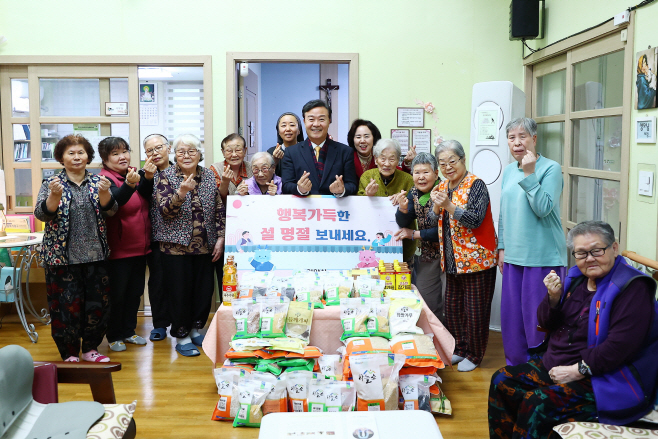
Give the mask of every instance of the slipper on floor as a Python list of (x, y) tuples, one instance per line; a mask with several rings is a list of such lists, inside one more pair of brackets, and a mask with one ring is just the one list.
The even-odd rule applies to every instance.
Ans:
[(195, 337), (191, 337), (192, 342), (195, 346), (200, 347), (201, 347), (205, 337), (205, 335), (201, 334)]
[(124, 339), (125, 342), (137, 345), (146, 345), (146, 340), (140, 336), (136, 335), (131, 335), (133, 336)]
[(188, 343), (183, 345), (179, 344), (176, 344), (176, 351), (180, 354), (186, 357), (191, 357), (200, 355), (199, 351), (196, 348), (192, 343)]
[(167, 337), (166, 330), (165, 328), (155, 328), (151, 331), (149, 339), (152, 341), (158, 341), (163, 340)]

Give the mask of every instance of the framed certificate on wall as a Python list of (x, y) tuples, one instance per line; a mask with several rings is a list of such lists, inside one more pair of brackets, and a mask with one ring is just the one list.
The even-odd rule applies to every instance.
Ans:
[(418, 153), (422, 152), (431, 153), (431, 129), (412, 129), (412, 143), (416, 148), (416, 152)]
[(397, 107), (397, 127), (417, 127), (421, 128), (424, 127), (424, 116), (425, 112), (424, 108), (412, 107)]
[(402, 155), (406, 155), (408, 151), (410, 137), (410, 133), (408, 129), (391, 129), (391, 139), (394, 139), (398, 141), (400, 145)]
[(649, 116), (647, 117), (640, 117), (636, 118), (636, 143), (649, 143), (651, 144), (656, 143), (656, 116)]

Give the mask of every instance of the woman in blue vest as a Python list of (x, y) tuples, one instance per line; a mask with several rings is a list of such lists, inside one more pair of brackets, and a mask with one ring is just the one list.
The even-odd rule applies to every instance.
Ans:
[(43, 182), (38, 195), (34, 215), (45, 224), (41, 254), (45, 268), (47, 295), (51, 319), (51, 333), (63, 360), (71, 362), (79, 362), (81, 350), (83, 360), (93, 362), (110, 362), (109, 358), (99, 353), (97, 349), (105, 335), (108, 319), (110, 285), (106, 262), (109, 255), (105, 217), (113, 215), (118, 208), (110, 191), (110, 181), (105, 177), (89, 173), (85, 168), (94, 159), (94, 150), (88, 140), (79, 135), (67, 135), (55, 145), (54, 158), (63, 165), (63, 170)]
[(220, 259), (223, 252), (225, 225), (225, 209), (212, 171), (199, 165), (203, 158), (199, 139), (192, 134), (178, 136), (173, 142), (176, 164), (162, 172), (156, 188), (156, 202), (163, 219), (160, 242), (161, 258), (163, 269), (163, 285), (167, 290), (171, 322), (170, 334), (177, 339), (176, 349), (182, 356), (198, 356), (199, 352), (195, 347), (201, 346), (204, 337), (197, 331), (204, 327), (209, 315), (214, 288), (214, 262)]
[(548, 334), (544, 342), (527, 363), (502, 368), (493, 375), (489, 395), (489, 436), (498, 438), (525, 437), (540, 438), (547, 437), (554, 426), (571, 421), (589, 422), (597, 419), (603, 423), (621, 425), (637, 420), (653, 409), (658, 360), (655, 314), (655, 281), (629, 265), (621, 258), (611, 225), (600, 221), (587, 221), (577, 225), (568, 233), (567, 244), (577, 262), (563, 280), (553, 271), (544, 278), (547, 293), (537, 309), (539, 325)]

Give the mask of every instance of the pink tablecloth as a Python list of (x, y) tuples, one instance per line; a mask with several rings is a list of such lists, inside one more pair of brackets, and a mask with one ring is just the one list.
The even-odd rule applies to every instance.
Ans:
[[(340, 319), (340, 306), (330, 306), (323, 309), (315, 309), (311, 328), (310, 345), (318, 347), (326, 354), (335, 354), (337, 348), (344, 345), (340, 340), (343, 331)], [(236, 331), (231, 307), (222, 304), (215, 314), (206, 334), (202, 347), (205, 354), (210, 358), (214, 365), (218, 365), (224, 363), (224, 354), (229, 348), (229, 343)], [(446, 365), (450, 365), (455, 345), (454, 338), (434, 314), (429, 309), (423, 300), (423, 311), (417, 325), (427, 334), (434, 333), (434, 344), (442, 360)]]

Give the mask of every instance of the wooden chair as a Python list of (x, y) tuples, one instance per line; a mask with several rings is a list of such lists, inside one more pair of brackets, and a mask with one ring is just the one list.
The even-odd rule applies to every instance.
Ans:
[[(52, 361), (48, 362), (40, 361), (34, 361), (35, 369), (35, 381), (40, 380), (45, 381), (45, 385), (41, 384), (34, 387), (42, 388), (49, 394), (43, 395), (34, 395), (35, 400), (44, 403), (49, 402), (54, 403), (59, 401), (55, 390), (54, 398), (51, 389), (48, 385), (47, 381), (52, 378), (52, 367), (48, 368), (42, 366), (54, 366), (58, 384), (72, 383), (79, 384), (89, 384), (91, 389), (93, 400), (103, 404), (116, 404), (116, 400), (112, 378), (112, 373), (121, 370), (121, 363), (112, 362), (106, 363), (78, 363), (59, 361)], [(124, 435), (124, 439), (132, 439), (136, 437), (136, 424), (133, 417), (129, 426)], [(39, 377), (37, 371), (43, 368), (45, 377)], [(33, 394), (39, 391), (33, 389)]]

